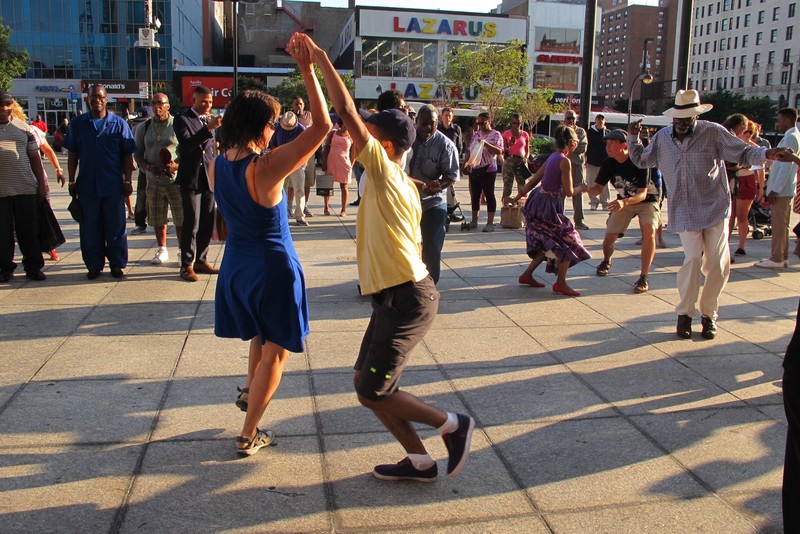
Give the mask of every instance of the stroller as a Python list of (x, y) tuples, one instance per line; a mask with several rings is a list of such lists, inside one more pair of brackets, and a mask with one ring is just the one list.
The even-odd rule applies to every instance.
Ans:
[[(448, 189), (447, 198), (448, 196), (447, 217), (445, 229), (449, 233), (449, 226), (451, 222), (461, 222), (465, 220), (464, 214), (459, 202), (458, 201), (455, 196), (455, 190), (452, 184)], [(451, 198), (454, 203), (453, 204), (449, 203)], [(462, 225), (462, 230), (464, 229)]]
[(759, 240), (766, 236), (772, 236), (771, 219), (771, 210), (757, 200), (754, 200), (748, 216), (749, 224), (752, 228), (752, 239)]

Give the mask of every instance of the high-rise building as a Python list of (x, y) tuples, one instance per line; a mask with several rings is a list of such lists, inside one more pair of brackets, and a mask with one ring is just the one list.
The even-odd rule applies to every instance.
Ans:
[[(148, 81), (145, 49), (134, 45), (139, 40), (138, 30), (145, 27), (144, 0), (1, 0), (0, 5), (0, 19), (12, 29), (11, 48), (27, 50), (30, 56), (30, 67), (24, 78), (14, 79), (12, 92), (31, 116), (42, 115), (52, 131), (64, 117), (82, 110), (82, 93), (91, 83), (103, 83), (107, 87), (111, 107), (126, 108), (127, 99), (141, 97), (140, 84)], [(152, 0), (152, 12), (161, 24), (156, 37), (160, 47), (152, 49), (152, 70), (156, 88), (166, 88), (172, 81), (173, 63), (199, 65), (203, 64), (203, 10), (210, 9), (211, 0)]]
[(695, 2), (690, 78), (692, 87), (702, 91), (728, 90), (749, 97), (769, 97), (782, 107), (788, 105), (796, 107), (800, 104), (800, 54), (794, 40), (794, 28), (800, 21), (797, 11), (797, 2), (792, 0), (724, 0), (711, 2)]

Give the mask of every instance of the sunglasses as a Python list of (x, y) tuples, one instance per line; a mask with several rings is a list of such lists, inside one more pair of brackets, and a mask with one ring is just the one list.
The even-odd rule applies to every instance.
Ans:
[(277, 121), (270, 121), (265, 125), (270, 127), (274, 130), (276, 130), (279, 122)]

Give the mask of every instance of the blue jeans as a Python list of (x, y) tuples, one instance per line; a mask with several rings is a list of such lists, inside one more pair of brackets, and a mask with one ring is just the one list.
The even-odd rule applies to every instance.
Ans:
[(428, 209), (422, 213), (421, 222), (420, 224), (422, 237), (422, 258), (434, 283), (438, 283), (440, 272), (441, 253), (445, 238), (447, 218), (447, 206), (446, 202), (442, 202), (435, 207)]

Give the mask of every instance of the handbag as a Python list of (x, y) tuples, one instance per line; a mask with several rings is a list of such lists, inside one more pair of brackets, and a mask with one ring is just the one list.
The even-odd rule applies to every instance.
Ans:
[(73, 196), (68, 206), (68, 210), (70, 213), (74, 221), (81, 224), (83, 216), (82, 207), (77, 197), (78, 196)]
[(213, 212), (213, 223), (211, 240), (215, 242), (226, 242), (228, 235), (228, 230), (227, 223), (216, 205)]
[(522, 206), (517, 204), (512, 206), (502, 206), (501, 211), (501, 226), (505, 228), (516, 229), (524, 228), (525, 224), (524, 216), (522, 210)]
[(483, 149), (485, 142), (482, 138), (474, 145), (470, 151), (469, 157), (465, 163), (465, 167), (466, 166), (474, 168), (477, 167), (480, 162)]
[(58, 247), (66, 242), (66, 241), (57, 219), (49, 203), (45, 198), (39, 201), (39, 223), (38, 236), (41, 252), (48, 252)]
[(333, 191), (334, 183), (333, 176), (328, 174), (322, 175), (316, 175), (316, 195), (319, 196), (328, 197), (333, 196)]

